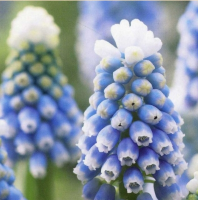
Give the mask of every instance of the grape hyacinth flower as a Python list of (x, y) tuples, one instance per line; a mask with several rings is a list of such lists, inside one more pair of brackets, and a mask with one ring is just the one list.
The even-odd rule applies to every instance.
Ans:
[(2, 134), (3, 144), (8, 152), (9, 163), (14, 164), (18, 158), (29, 158), (30, 171), (35, 178), (41, 178), (45, 176), (48, 161), (52, 160), (59, 168), (68, 162), (75, 162), (79, 157), (80, 152), (76, 144), (81, 133), (82, 115), (73, 97), (73, 88), (67, 82), (67, 77), (62, 73), (61, 66), (62, 68), (61, 60), (57, 52), (57, 48), (59, 43), (59, 36), (60, 30), (58, 26), (54, 23), (54, 19), (42, 8), (29, 6), (22, 10), (13, 21), (8, 42), (11, 51), (6, 61), (6, 68), (3, 73), (2, 78), (2, 91), (1, 104), (2, 116), (6, 121), (9, 131)]
[[(78, 3), (79, 9), (79, 17), (77, 25), (77, 41), (76, 48), (77, 56), (79, 64), (79, 70), (80, 76), (85, 83), (91, 88), (92, 86), (92, 81), (95, 75), (94, 70), (100, 60), (98, 56), (94, 54), (93, 50), (95, 41), (101, 38), (109, 42), (114, 44), (109, 28), (112, 25), (120, 22), (120, 20), (124, 18), (128, 20), (132, 19), (137, 18), (144, 22), (151, 29), (158, 33), (158, 35), (163, 35), (163, 31), (164, 27), (157, 26), (165, 19), (165, 8), (158, 2), (148, 1), (150, 2), (132, 1), (129, 2), (125, 1), (110, 1), (112, 2), (104, 1), (97, 1), (93, 2), (89, 1), (82, 1)], [(127, 70), (126, 68), (122, 68), (119, 70)], [(116, 76), (117, 71), (114, 75)], [(92, 57), (92, 59), (89, 58)]]
[[(94, 93), (89, 99), (90, 105), (85, 112), (83, 131), (84, 135), (79, 140), (78, 145), (82, 152), (82, 156), (74, 170), (79, 180), (85, 183), (83, 191), (83, 198), (95, 200), (104, 188), (109, 191), (108, 195), (103, 193), (103, 200), (116, 199), (116, 198), (127, 199), (140, 199), (144, 198), (152, 199), (148, 193), (142, 194), (144, 187), (151, 177), (155, 179), (155, 191), (156, 195), (159, 200), (182, 200), (182, 195), (180, 189), (176, 182), (177, 175), (181, 175), (186, 168), (185, 161), (181, 152), (183, 147), (181, 127), (183, 123), (178, 113), (174, 110), (174, 106), (172, 102), (168, 97), (169, 91), (164, 73), (158, 68), (162, 68), (162, 55), (157, 52), (161, 49), (162, 43), (159, 38), (155, 38), (152, 31), (148, 31), (147, 25), (137, 19), (133, 19), (130, 25), (127, 20), (122, 20), (120, 24), (116, 24), (111, 27), (111, 32), (117, 46), (117, 48), (104, 40), (96, 41), (95, 47), (95, 51), (102, 59), (96, 69), (96, 76), (93, 81), (94, 85)], [(159, 191), (163, 190), (164, 198)], [(91, 185), (90, 191), (88, 185)], [(113, 192), (112, 186), (116, 192)]]
[[(12, 169), (5, 165), (6, 159), (7, 159), (7, 155), (6, 151), (2, 148), (1, 139), (0, 140), (0, 199), (3, 200), (25, 200), (25, 199), (20, 191), (14, 186), (15, 178), (14, 172)], [(6, 122), (4, 120), (0, 120), (1, 133), (3, 132), (7, 132), (8, 130)]]

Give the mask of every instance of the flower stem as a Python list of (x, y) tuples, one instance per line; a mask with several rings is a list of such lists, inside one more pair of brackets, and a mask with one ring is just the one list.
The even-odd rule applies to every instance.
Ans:
[(28, 168), (28, 170), (26, 178), (26, 184), (25, 195), (28, 200), (52, 200), (54, 199), (54, 195), (53, 178), (53, 167), (51, 163), (48, 163), (48, 167), (46, 175), (46, 177), (42, 179), (35, 179), (30, 173)]

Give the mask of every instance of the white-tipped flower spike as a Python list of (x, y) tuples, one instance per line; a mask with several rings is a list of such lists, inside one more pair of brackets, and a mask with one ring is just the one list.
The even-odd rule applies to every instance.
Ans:
[[(78, 34), (76, 48), (76, 53), (79, 63), (79, 70), (80, 76), (85, 83), (92, 89), (92, 81), (95, 75), (94, 69), (98, 64), (100, 60), (98, 56), (94, 54), (93, 49), (103, 58), (110, 56), (117, 58), (121, 58), (121, 52), (111, 44), (108, 42), (112, 42), (111, 31), (110, 33), (109, 27), (118, 22), (124, 18), (130, 20), (137, 18), (144, 22), (146, 24), (160, 36), (164, 35), (163, 32), (164, 27), (159, 27), (158, 24), (161, 24), (165, 16), (165, 11), (164, 7), (157, 2), (143, 2), (139, 1), (127, 2), (118, 2), (114, 1), (110, 2), (104, 2), (100, 1), (94, 2), (79, 2), (79, 17), (77, 25)], [(138, 61), (143, 55), (142, 49), (139, 49), (139, 45), (135, 45), (134, 42), (133, 47), (129, 47), (126, 52), (126, 56), (129, 56), (129, 60), (133, 61), (134, 60)], [(124, 81), (126, 80), (126, 70), (121, 70), (124, 74), (117, 79)], [(125, 43), (133, 42), (127, 39), (130, 38), (120, 34), (122, 42), (124, 37), (126, 38)], [(146, 37), (151, 37), (153, 36), (150, 32)], [(145, 30), (142, 26), (141, 34)], [(97, 11), (100, 10), (100, 14), (98, 16)], [(130, 55), (133, 53), (135, 56), (131, 57)], [(95, 40), (97, 45), (94, 46)], [(134, 41), (139, 38), (134, 38)], [(83, 26), (85, 23), (87, 27)], [(141, 41), (144, 43), (146, 41)], [(148, 9), (144, 9), (147, 7)], [(104, 45), (106, 48), (104, 49)]]
[(79, 140), (78, 145), (83, 155), (74, 171), (80, 181), (87, 182), (94, 178), (99, 178), (110, 185), (119, 186), (119, 191), (116, 195), (119, 199), (132, 198), (139, 195), (143, 189), (147, 176), (152, 176), (161, 186), (170, 186), (176, 182), (176, 175), (181, 175), (186, 168), (185, 162), (181, 151), (183, 146), (181, 127), (182, 121), (180, 116), (174, 109), (174, 105), (168, 97), (168, 86), (166, 86), (165, 69), (162, 69), (162, 56), (157, 52), (161, 47), (161, 41), (153, 36), (152, 32), (147, 30), (147, 27), (140, 20), (133, 20), (130, 26), (128, 20), (123, 20), (112, 27), (112, 34), (118, 47), (114, 47), (109, 43), (102, 41), (96, 41), (95, 51), (103, 59), (96, 68), (96, 76), (94, 80), (94, 93), (89, 99), (90, 104), (84, 114), (84, 124), (83, 128), (84, 134)]
[[(13, 164), (22, 156), (30, 159), (30, 171), (35, 178), (41, 178), (45, 176), (48, 161), (52, 160), (59, 168), (69, 162), (75, 162), (79, 157), (80, 151), (76, 145), (81, 134), (82, 115), (73, 97), (73, 88), (67, 82), (67, 77), (62, 73), (61, 66), (61, 60), (57, 53), (57, 49), (59, 42), (59, 37), (60, 29), (55, 23), (53, 17), (47, 13), (45, 9), (37, 7), (28, 6), (21, 11), (13, 21), (8, 41), (11, 52), (6, 61), (7, 66), (2, 75), (2, 95), (1, 99), (2, 115), (6, 122), (8, 129), (2, 123), (3, 129), (2, 134), (3, 144), (8, 152), (9, 163)], [(86, 152), (87, 146), (81, 146)]]
[[(22, 194), (18, 189), (16, 189), (14, 185), (15, 177), (13, 170), (5, 165), (6, 159), (7, 159), (7, 155), (6, 151), (4, 151), (0, 144), (0, 181), (0, 199), (5, 200), (25, 200), (25, 199)], [(7, 123), (3, 120), (1, 120), (2, 127)], [(3, 131), (5, 130), (1, 129), (0, 132), (3, 133)]]

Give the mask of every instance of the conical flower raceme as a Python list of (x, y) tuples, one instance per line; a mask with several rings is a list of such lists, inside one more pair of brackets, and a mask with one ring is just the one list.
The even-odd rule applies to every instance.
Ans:
[(48, 158), (52, 160), (59, 167), (70, 161), (76, 161), (79, 157), (80, 151), (76, 145), (78, 138), (81, 134), (82, 115), (73, 97), (73, 88), (67, 82), (67, 77), (62, 73), (61, 66), (61, 60), (57, 52), (57, 47), (59, 43), (59, 36), (60, 30), (54, 22), (53, 17), (48, 14), (43, 8), (29, 7), (25, 7), (17, 16), (13, 21), (8, 41), (11, 51), (6, 62), (6, 68), (3, 73), (2, 78), (2, 95), (1, 99), (2, 115), (8, 125), (9, 131), (2, 134), (3, 144), (8, 152), (9, 162), (14, 163), (20, 157), (26, 157), (30, 158), (30, 170), (33, 176), (37, 178), (42, 178), (46, 173)]
[[(154, 37), (153, 32), (147, 30), (147, 25), (136, 19), (129, 24), (128, 20), (123, 20), (118, 24), (112, 25), (111, 32), (117, 46), (117, 48), (106, 41), (102, 40), (96, 41), (95, 47), (95, 51), (102, 59), (96, 69), (96, 76), (93, 81), (94, 85), (94, 93), (89, 99), (90, 105), (85, 112), (84, 117), (83, 135), (79, 140), (78, 145), (82, 152), (82, 156), (73, 172), (84, 184), (83, 195), (84, 199), (95, 200), (105, 186), (108, 194), (103, 193), (103, 200), (119, 198), (124, 199), (127, 195), (136, 194), (140, 200), (145, 196), (151, 199), (149, 194), (141, 194), (147, 181), (147, 176), (151, 176), (156, 180), (155, 193), (159, 200), (182, 199), (182, 195), (179, 187), (176, 183), (176, 176), (181, 175), (187, 166), (181, 152), (184, 146), (180, 132), (183, 122), (178, 113), (174, 110), (174, 106), (172, 102), (169, 98), (169, 89), (166, 83), (165, 70), (162, 66), (162, 56), (158, 52), (162, 45), (161, 39)], [(163, 195), (161, 195), (161, 190), (163, 190)]]
[(178, 30), (180, 34), (180, 39), (178, 47), (178, 58), (176, 64), (176, 68), (173, 85), (172, 92), (172, 98), (176, 105), (180, 110), (184, 111), (188, 108), (193, 108), (197, 105), (198, 99), (198, 78), (197, 74), (198, 70), (197, 44), (198, 40), (197, 38), (198, 28), (197, 24), (198, 14), (198, 1), (191, 1), (188, 5), (186, 10), (180, 18), (178, 25)]
[[(6, 152), (2, 147), (0, 143), (0, 199), (3, 200), (25, 200), (25, 199), (22, 194), (14, 185), (15, 177), (14, 172), (12, 169), (5, 165), (6, 160), (7, 158), (7, 154)], [(1, 133), (2, 131), (6, 131), (8, 130), (5, 121), (1, 120), (0, 119)], [(0, 142), (1, 144), (1, 139)]]
[(100, 59), (93, 51), (95, 41), (100, 38), (112, 43), (114, 42), (109, 31), (109, 27), (114, 24), (119, 22), (123, 18), (130, 20), (136, 18), (140, 19), (159, 35), (163, 35), (163, 31), (164, 27), (156, 26), (164, 21), (166, 12), (164, 7), (157, 2), (153, 2), (151, 1), (147, 2), (135, 1), (131, 2), (124, 1), (120, 2), (114, 1), (109, 2), (107, 1), (79, 1), (79, 17), (77, 25), (77, 32), (78, 34), (76, 46), (77, 57), (79, 62), (79, 70), (80, 76), (85, 83), (92, 89), (92, 81), (95, 76), (94, 70)]

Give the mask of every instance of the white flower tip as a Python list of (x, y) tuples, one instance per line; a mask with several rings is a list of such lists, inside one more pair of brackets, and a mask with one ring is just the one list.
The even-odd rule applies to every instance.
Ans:
[(197, 179), (193, 179), (191, 180), (187, 183), (186, 188), (192, 193), (196, 193), (196, 192), (198, 189), (198, 180)]
[(142, 60), (143, 60), (144, 56), (144, 53), (140, 47), (136, 46), (129, 46), (131, 47), (127, 47), (125, 50), (125, 59), (127, 63), (128, 64), (130, 65), (138, 62)]
[(121, 54), (117, 48), (116, 48), (108, 42), (104, 40), (97, 40), (95, 43), (94, 49), (95, 53), (101, 57), (102, 58), (109, 56), (115, 57), (117, 58), (121, 58)]
[(12, 47), (19, 49), (24, 47), (25, 44), (29, 42), (32, 43), (36, 44), (40, 43), (44, 44), (47, 48), (54, 48), (59, 44), (59, 40), (58, 36), (60, 32), (60, 30), (58, 26), (54, 23), (54, 20), (52, 16), (48, 14), (46, 10), (42, 8), (38, 7), (28, 6), (23, 9), (12, 22), (11, 28), (10, 35), (8, 39), (8, 44)]

